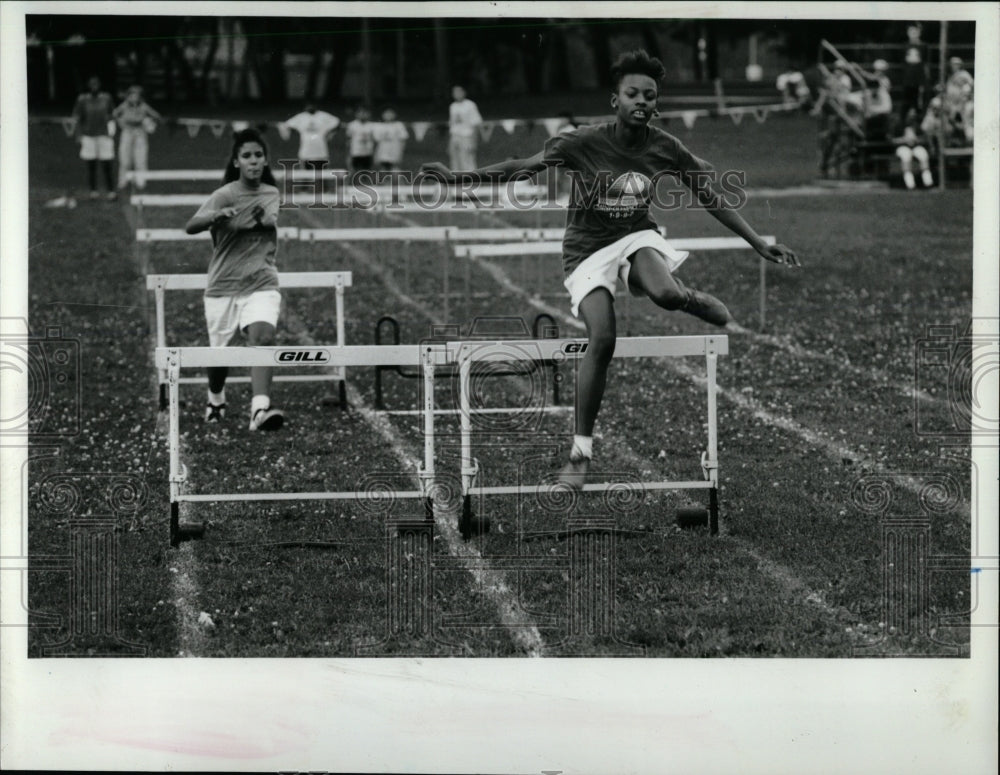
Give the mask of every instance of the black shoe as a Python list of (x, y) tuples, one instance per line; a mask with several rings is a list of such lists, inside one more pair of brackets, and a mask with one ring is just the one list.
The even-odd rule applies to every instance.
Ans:
[(204, 421), (207, 423), (221, 423), (225, 418), (226, 408), (226, 404), (224, 403), (216, 405), (217, 404), (207, 403)]

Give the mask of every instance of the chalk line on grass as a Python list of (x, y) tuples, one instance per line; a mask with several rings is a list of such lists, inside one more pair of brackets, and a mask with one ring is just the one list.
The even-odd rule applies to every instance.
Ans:
[[(822, 593), (814, 589), (801, 579), (789, 568), (771, 559), (765, 557), (746, 541), (727, 536), (728, 540), (737, 541), (744, 552), (754, 560), (761, 571), (775, 582), (792, 597), (814, 606), (835, 622), (845, 615), (853, 622), (860, 618), (843, 607), (830, 605)], [(484, 259), (476, 258), (476, 262), (503, 288), (526, 299), (535, 308), (561, 320), (570, 327), (585, 333), (585, 325), (561, 310), (531, 295), (511, 280), (500, 267)], [(606, 440), (614, 455), (624, 460), (625, 464), (642, 472), (651, 463), (628, 447), (627, 443), (612, 436)], [(866, 645), (871, 641), (863, 633), (853, 629), (848, 636), (853, 642)], [(692, 502), (686, 492), (664, 491), (663, 495), (672, 496), (686, 502)], [(705, 379), (690, 370), (683, 375), (703, 387)], [(394, 216), (410, 225), (416, 225), (413, 220), (400, 216)], [(408, 298), (408, 303), (419, 309), (425, 309), (417, 302)], [(665, 359), (675, 368), (679, 366), (674, 359)], [(503, 226), (509, 225), (498, 218), (489, 216)], [(383, 273), (382, 268), (378, 266), (378, 272)]]
[[(502, 623), (510, 632), (513, 639), (530, 657), (544, 656), (545, 643), (535, 623), (520, 609), (515, 594), (507, 583), (505, 572), (489, 568), (478, 549), (463, 540), (456, 526), (459, 515), (457, 507), (445, 508), (435, 504), (434, 515), (436, 528), (444, 538), (450, 553), (466, 561), (466, 568), (498, 609)], [(352, 386), (347, 385), (349, 402), (388, 445), (398, 459), (414, 472), (414, 480), (419, 487), (416, 473), (421, 455), (419, 451), (407, 445), (390, 420), (366, 405), (361, 396)], [(389, 292), (433, 322), (438, 322), (429, 308), (402, 292), (388, 274), (376, 263), (368, 252), (347, 242), (340, 246), (375, 273)], [(301, 320), (289, 311), (285, 321), (298, 323), (300, 340), (307, 344), (315, 344)]]

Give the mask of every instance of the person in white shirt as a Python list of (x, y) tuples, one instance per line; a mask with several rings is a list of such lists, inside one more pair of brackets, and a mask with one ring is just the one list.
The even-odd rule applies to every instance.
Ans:
[(449, 145), (450, 163), (451, 169), (476, 169), (476, 155), (479, 127), (483, 121), (476, 104), (467, 98), (463, 87), (455, 85), (452, 90), (453, 101), (450, 106), (449, 117), (450, 140)]
[(303, 162), (320, 162), (329, 161), (329, 151), (327, 142), (330, 134), (338, 128), (340, 124), (339, 118), (324, 111), (318, 110), (311, 104), (307, 104), (302, 112), (297, 114), (285, 122), (286, 126), (298, 132), (300, 137), (300, 143), (298, 153), (299, 160)]
[(382, 114), (382, 122), (376, 125), (375, 132), (376, 147), (374, 159), (376, 167), (383, 171), (395, 171), (400, 170), (406, 142), (410, 136), (403, 122), (397, 120), (395, 111), (391, 108), (386, 108)]
[(370, 114), (367, 108), (360, 106), (355, 110), (355, 119), (346, 126), (346, 132), (348, 143), (348, 171), (353, 175), (363, 172), (373, 172), (374, 163), (373, 159), (375, 147), (375, 124), (370, 121)]

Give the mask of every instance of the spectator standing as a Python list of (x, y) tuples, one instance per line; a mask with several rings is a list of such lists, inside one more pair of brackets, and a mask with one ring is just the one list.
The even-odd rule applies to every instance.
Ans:
[(359, 106), (355, 111), (355, 118), (347, 125), (346, 130), (348, 145), (348, 171), (352, 176), (364, 171), (371, 172), (374, 168), (375, 132), (375, 126), (370, 120), (370, 112), (363, 106)]
[(901, 120), (905, 122), (910, 110), (915, 110), (918, 115), (924, 110), (927, 85), (929, 80), (927, 66), (927, 45), (921, 41), (922, 28), (918, 22), (907, 26), (907, 42), (904, 54), (901, 79), (901, 98), (899, 115)]
[(127, 186), (130, 170), (135, 172), (135, 185), (140, 190), (145, 188), (145, 179), (143, 175), (148, 169), (148, 136), (155, 130), (157, 123), (163, 120), (161, 115), (143, 100), (143, 91), (140, 86), (134, 85), (129, 88), (125, 99), (112, 113), (120, 129), (119, 146), (119, 178), (118, 187), (120, 191)]
[(102, 91), (100, 79), (96, 76), (91, 76), (88, 82), (88, 91), (78, 96), (73, 111), (75, 140), (80, 144), (80, 158), (86, 162), (91, 199), (98, 199), (97, 180), (97, 167), (100, 162), (107, 189), (107, 199), (114, 200), (116, 196), (111, 165), (114, 159), (114, 148), (111, 132), (114, 131), (112, 98), (109, 93)]
[(452, 101), (449, 110), (449, 130), (450, 136), (449, 145), (450, 167), (454, 169), (468, 170), (476, 167), (476, 156), (479, 128), (483, 121), (476, 103), (467, 98), (464, 88), (457, 85), (452, 88)]
[(391, 108), (386, 108), (382, 114), (382, 120), (375, 128), (375, 134), (376, 148), (374, 158), (376, 167), (382, 171), (398, 171), (401, 167), (406, 142), (409, 138), (409, 134), (404, 123), (398, 120), (395, 111)]
[(297, 114), (286, 121), (285, 125), (299, 133), (300, 141), (298, 152), (298, 159), (308, 165), (316, 166), (329, 161), (328, 137), (340, 126), (340, 119), (329, 113), (319, 110), (312, 104), (306, 104), (303, 111)]

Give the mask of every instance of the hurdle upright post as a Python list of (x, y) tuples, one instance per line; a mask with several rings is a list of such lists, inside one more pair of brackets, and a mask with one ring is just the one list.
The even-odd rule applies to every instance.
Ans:
[(424, 463), (420, 473), (421, 487), (425, 496), (425, 515), (428, 521), (433, 522), (434, 516), (433, 508), (434, 504), (431, 489), (435, 473), (434, 452), (435, 420), (435, 365), (432, 346), (425, 345), (422, 359), (424, 386)]
[[(166, 347), (165, 318), (165, 310), (164, 289), (161, 282), (154, 290), (155, 308), (156, 334), (156, 347)], [(158, 373), (159, 377), (159, 399), (161, 411), (167, 408), (167, 403), (166, 386), (168, 381), (168, 377), (166, 369), (159, 369)]]
[(707, 459), (705, 463), (705, 473), (712, 485), (709, 491), (709, 521), (710, 533), (715, 536), (718, 532), (718, 444), (717, 421), (717, 355), (713, 338), (707, 338), (706, 343), (707, 403), (708, 435), (708, 442)]
[(472, 360), (467, 357), (463, 357), (459, 364), (460, 406), (460, 428), (461, 450), (460, 457), (463, 507), (459, 525), (464, 538), (468, 539), (471, 535), (471, 497), (470, 490), (474, 484), (477, 471), (473, 463), (471, 444), (472, 427), (471, 420), (471, 403), (469, 394)]
[(170, 544), (175, 547), (180, 544), (179, 503), (180, 485), (184, 480), (180, 460), (179, 401), (179, 383), (180, 375), (179, 358), (177, 350), (170, 351), (166, 369), (168, 385), (168, 447), (169, 469), (170, 519)]

